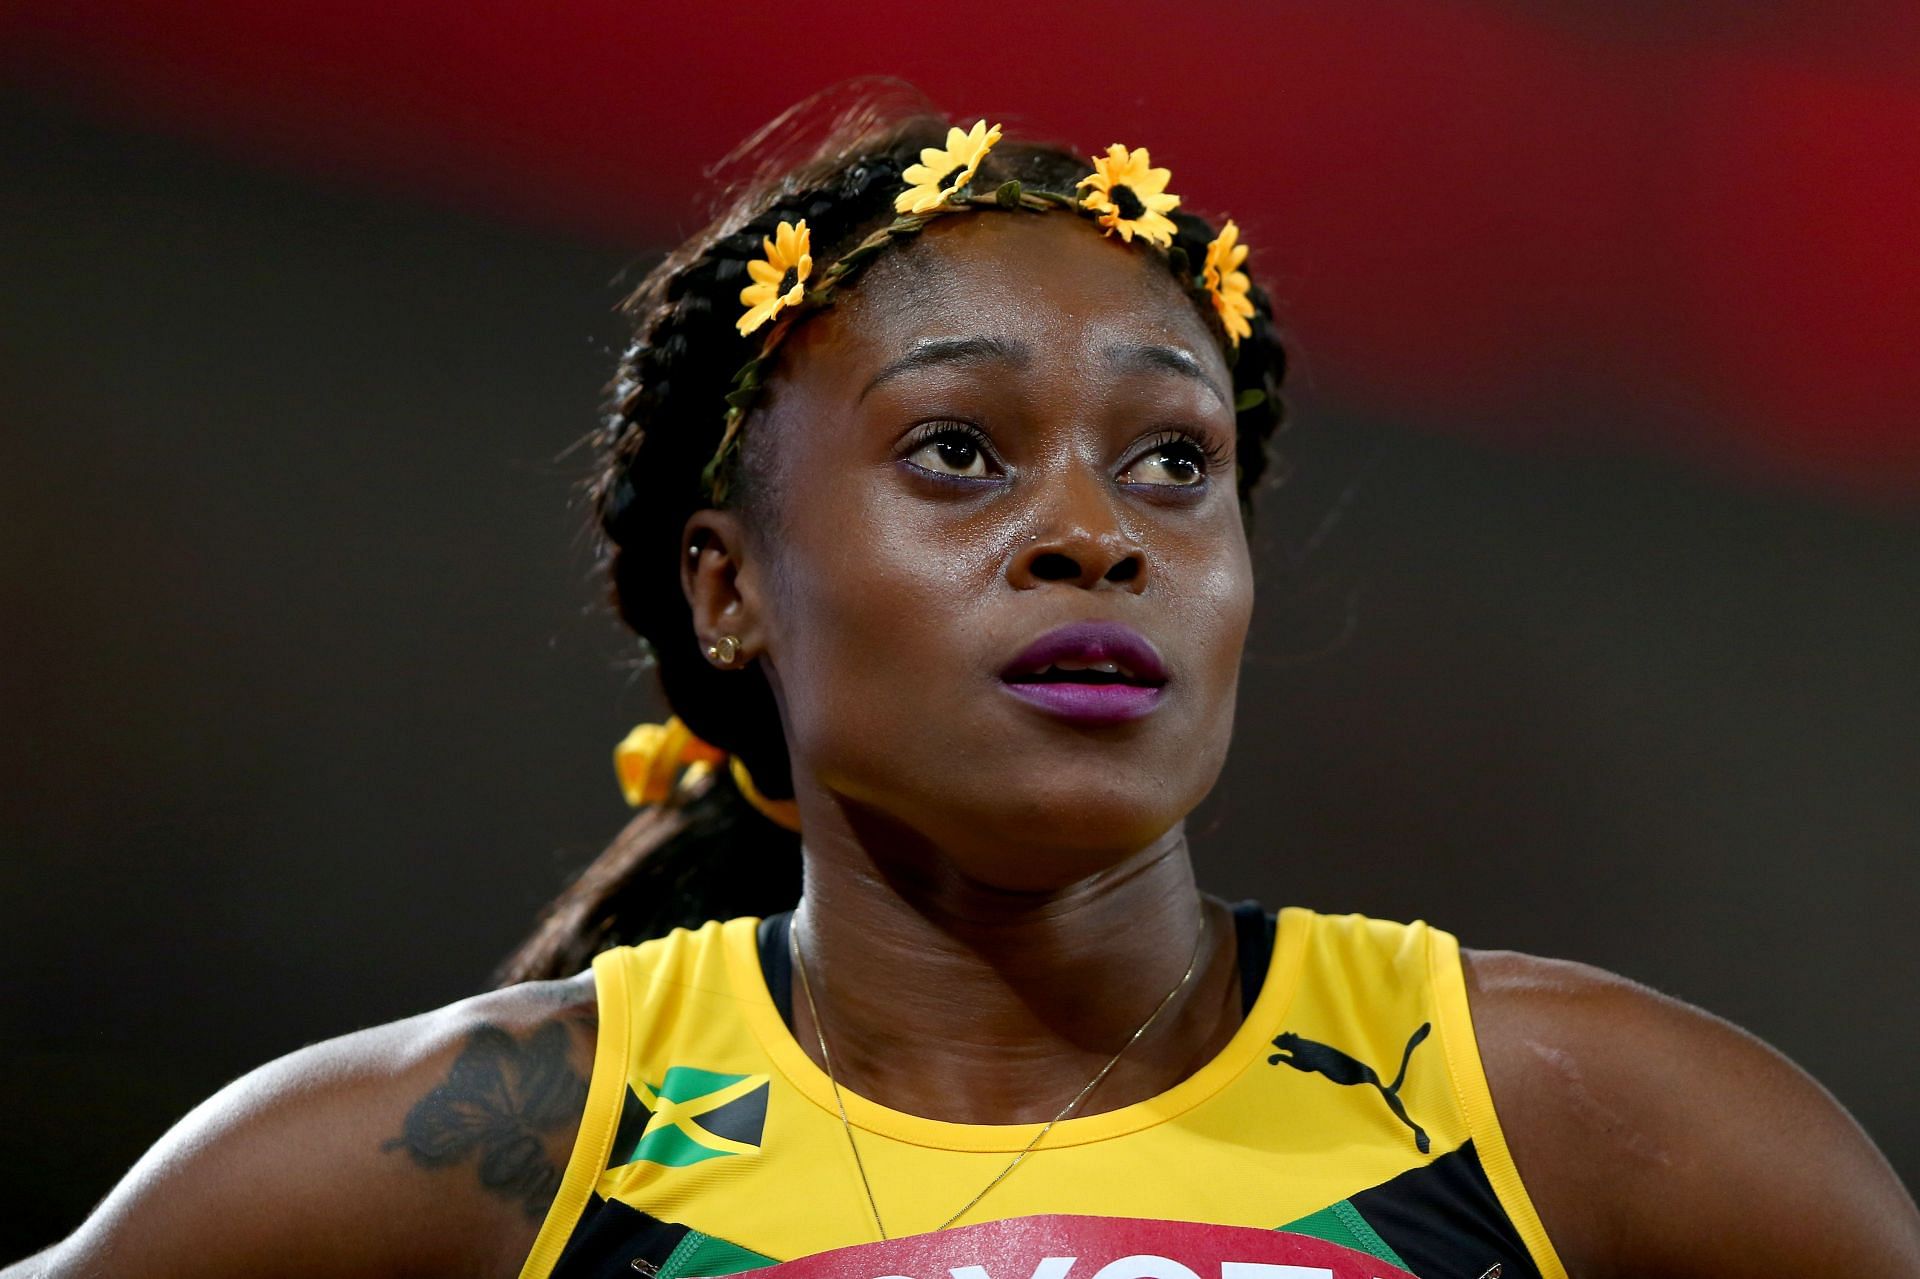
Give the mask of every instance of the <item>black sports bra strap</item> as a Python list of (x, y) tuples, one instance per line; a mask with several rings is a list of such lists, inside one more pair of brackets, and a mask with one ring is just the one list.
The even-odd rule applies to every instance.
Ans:
[(1236, 949), (1240, 973), (1243, 1008), (1243, 1016), (1250, 1013), (1263, 985), (1270, 964), (1277, 931), (1277, 918), (1267, 913), (1259, 902), (1247, 899), (1232, 906), (1236, 935)]
[(763, 918), (757, 929), (757, 942), (761, 969), (773, 1001), (783, 1021), (791, 1032), (794, 1024), (792, 1001), (792, 963), (789, 935), (792, 911), (785, 911)]

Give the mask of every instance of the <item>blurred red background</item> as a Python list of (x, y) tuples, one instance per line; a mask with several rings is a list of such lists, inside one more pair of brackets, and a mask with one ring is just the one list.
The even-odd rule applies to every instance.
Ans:
[(1782, 483), (1879, 503), (1920, 495), (1920, 80), (1920, 6), (1890, 3), (1513, 3), (1364, 0), (1340, 4), (870, 5), (849, 0), (710, 6), (563, 0), (541, 4), (280, 0), (276, 3), (16, 0), (0, 20), (10, 76), (148, 129), (184, 133), (300, 173), (370, 183), (621, 245), (663, 245), (698, 223), (702, 170), (779, 109), (843, 77), (884, 70), (916, 82), (957, 117), (991, 113), (1026, 131), (1096, 148), (1116, 139), (1150, 147), (1192, 205), (1236, 216), (1304, 348), (1303, 381), (1348, 411), (1575, 453), (1660, 449), (1757, 484)]

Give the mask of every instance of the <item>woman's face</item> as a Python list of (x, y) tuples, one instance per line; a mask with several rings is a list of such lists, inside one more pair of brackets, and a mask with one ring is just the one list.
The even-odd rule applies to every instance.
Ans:
[(767, 486), (740, 556), (741, 621), (780, 703), (799, 796), (837, 802), (854, 826), (908, 837), (880, 842), (937, 848), (950, 869), (981, 885), (1020, 891), (1060, 889), (1141, 850), (1174, 829), (1214, 785), (1230, 741), (1239, 662), (1252, 606), (1252, 572), (1235, 494), (1233, 385), (1217, 343), (1164, 265), (1072, 216), (987, 213), (944, 219), (875, 264), (843, 299), (792, 334), (746, 443)]

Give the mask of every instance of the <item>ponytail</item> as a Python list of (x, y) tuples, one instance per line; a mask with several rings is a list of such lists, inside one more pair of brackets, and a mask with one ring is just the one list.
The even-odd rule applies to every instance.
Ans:
[(768, 915), (793, 908), (799, 900), (801, 880), (800, 839), (753, 807), (725, 768), (713, 770), (692, 792), (672, 802), (643, 808), (584, 872), (543, 911), (533, 933), (496, 971), (499, 985), (568, 977), (586, 968), (599, 951), (663, 936), (677, 927), (695, 928), (709, 919)]

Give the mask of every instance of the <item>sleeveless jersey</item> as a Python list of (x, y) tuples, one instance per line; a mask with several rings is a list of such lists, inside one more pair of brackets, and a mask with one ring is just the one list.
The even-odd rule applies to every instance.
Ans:
[[(1236, 910), (1246, 974), (1247, 1017), (1214, 1059), (1165, 1092), (1127, 1107), (1063, 1121), (958, 1224), (1050, 1212), (1291, 1229), (1370, 1253), (1426, 1279), (1567, 1279), (1509, 1155), (1481, 1067), (1455, 938), (1433, 927), (1284, 909), (1276, 922), (1253, 907)], [(829, 1081), (789, 1031), (786, 917), (719, 922), (595, 957), (600, 1025), (586, 1108), (563, 1180), (521, 1273), (523, 1279), (653, 1276), (672, 1279), (726, 1275), (875, 1238), (874, 1225)], [(1000, 1172), (1040, 1127), (938, 1122), (891, 1109), (841, 1088), (879, 1210), (893, 1236), (934, 1229)]]

